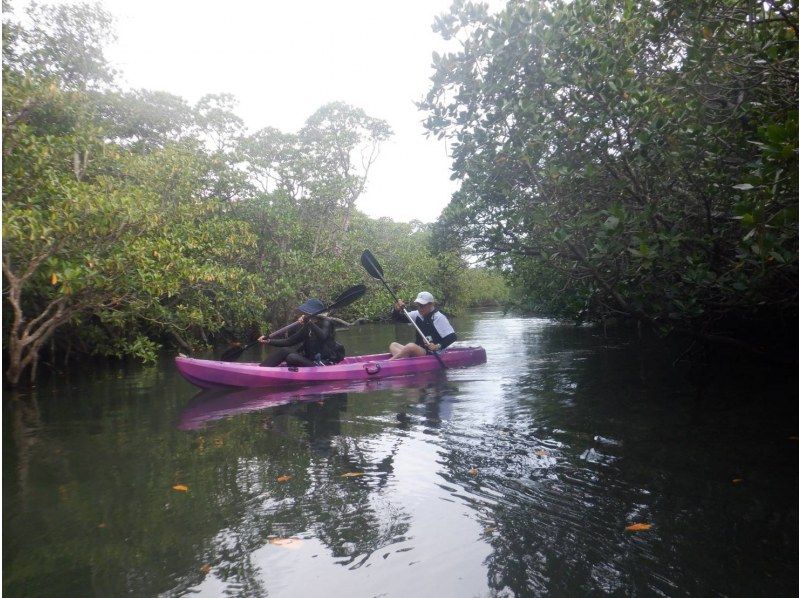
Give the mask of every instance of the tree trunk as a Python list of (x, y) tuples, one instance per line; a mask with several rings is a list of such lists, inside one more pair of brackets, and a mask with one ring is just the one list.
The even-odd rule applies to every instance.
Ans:
[(173, 330), (170, 330), (169, 333), (175, 340), (179, 347), (188, 353), (192, 353), (192, 348), (178, 333)]
[(37, 325), (31, 326), (29, 322), (24, 328), (12, 326), (12, 332), (9, 336), (8, 343), (9, 366), (6, 372), (7, 380), (12, 386), (16, 386), (26, 369), (31, 368), (31, 383), (35, 379), (38, 363), (40, 350), (51, 337), (57, 328), (66, 322), (68, 317), (63, 305), (59, 305), (52, 314)]
[(24, 283), (41, 261), (35, 259), (22, 276), (15, 275), (11, 268), (10, 259), (6, 254), (3, 260), (3, 272), (7, 281), (7, 299), (13, 311), (12, 321), (8, 337), (8, 359), (9, 366), (6, 372), (7, 381), (12, 385), (16, 386), (25, 370), (30, 366), (32, 377), (35, 376), (39, 352), (58, 327), (67, 322), (75, 310), (74, 306), (69, 306), (66, 297), (62, 296), (51, 301), (41, 313), (29, 320), (25, 318), (22, 309), (22, 291)]

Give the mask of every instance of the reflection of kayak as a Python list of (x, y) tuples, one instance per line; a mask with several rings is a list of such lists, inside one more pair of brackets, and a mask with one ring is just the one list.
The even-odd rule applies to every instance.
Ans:
[(296, 402), (306, 402), (324, 400), (334, 394), (376, 392), (390, 389), (423, 387), (442, 379), (443, 375), (440, 371), (430, 371), (417, 375), (410, 375), (384, 379), (369, 379), (354, 381), (341, 381), (325, 382), (309, 386), (273, 389), (263, 388), (253, 388), (238, 390), (206, 389), (191, 400), (183, 409), (180, 415), (177, 427), (183, 430), (199, 429), (209, 422), (239, 414)]
[[(271, 387), (289, 384), (306, 384), (322, 382), (364, 380), (410, 375), (415, 373), (440, 369), (441, 365), (434, 355), (389, 361), (390, 353), (380, 354), (348, 357), (338, 364), (333, 365), (297, 368), (290, 368), (286, 366), (272, 367), (262, 367), (254, 363), (236, 363), (180, 357), (176, 357), (176, 365), (181, 374), (190, 382), (201, 387), (231, 386), (236, 387)], [(447, 368), (475, 365), (486, 362), (486, 353), (482, 347), (452, 347), (439, 355)]]

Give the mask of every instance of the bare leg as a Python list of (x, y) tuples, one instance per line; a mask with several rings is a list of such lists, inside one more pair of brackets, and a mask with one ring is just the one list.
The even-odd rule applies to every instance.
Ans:
[(409, 343), (401, 348), (399, 352), (391, 357), (390, 360), (411, 357), (418, 357), (425, 356), (427, 353), (425, 349), (414, 343)]
[(405, 347), (401, 344), (396, 342), (392, 342), (389, 347), (389, 350), (393, 358), (394, 357)]

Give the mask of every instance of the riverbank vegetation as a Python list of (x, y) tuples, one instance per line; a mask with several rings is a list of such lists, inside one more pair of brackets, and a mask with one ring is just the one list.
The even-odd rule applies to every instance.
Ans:
[(776, 354), (797, 362), (798, 216), (797, 6), (796, 2), (690, 1), (573, 0), (510, 2), (496, 14), (480, 3), (458, 1), (434, 26), (445, 39), (460, 41), (459, 51), (434, 56), (435, 76), (423, 108), (428, 112), (427, 127), (433, 134), (453, 139), (453, 170), (461, 185), (437, 226), (458, 233), (460, 242), (508, 271), (516, 294), (524, 305), (541, 313), (590, 321), (623, 320), (763, 355)]
[[(121, 89), (103, 51), (114, 33), (110, 16), (94, 5), (32, 6), (23, 21), (4, 3), (3, 54), (3, 349), (7, 381), (15, 384), (27, 369), (33, 377), (41, 354), (48, 363), (62, 363), (79, 354), (152, 359), (161, 346), (192, 352), (252, 337), (289, 317), (292, 308), (309, 295), (328, 299), (365, 278), (357, 259), (366, 246), (378, 256), (398, 294), (409, 298), (422, 287), (434, 293), (448, 311), (508, 301), (540, 314), (591, 322), (625, 321), (766, 356), (777, 354), (796, 362), (798, 222), (797, 6), (788, 2), (579, 0), (567, 2), (513, 2), (492, 13), (485, 5), (458, 0), (434, 27), (460, 50), (435, 56), (430, 94), (420, 104), (430, 133), (452, 139), (453, 175), (461, 184), (436, 224), (371, 219), (356, 208), (382, 144), (392, 135), (390, 124), (339, 101), (323, 105), (294, 133), (268, 127), (252, 133), (237, 115), (234, 96), (210, 93), (194, 104), (164, 91)], [(379, 287), (340, 316), (350, 319), (385, 315), (388, 300)]]
[[(327, 300), (365, 277), (358, 264), (361, 251), (368, 246), (379, 257), (399, 295), (410, 297), (424, 287), (439, 296), (451, 311), (503, 298), (506, 286), (497, 272), (468, 268), (461, 253), (435, 255), (430, 245), (431, 225), (371, 219), (355, 208), (381, 145), (392, 133), (388, 124), (353, 106), (335, 102), (322, 106), (294, 133), (268, 128), (250, 133), (236, 113), (235, 97), (209, 94), (193, 104), (163, 91), (119, 89), (116, 74), (102, 52), (114, 32), (110, 16), (95, 5), (32, 6), (23, 22), (3, 3), (3, 350), (7, 381), (15, 385), (27, 369), (33, 378), (41, 355), (47, 363), (62, 363), (78, 355), (131, 356), (151, 360), (162, 346), (191, 352), (236, 340), (251, 339), (287, 317), (304, 298), (315, 295)], [(341, 317), (376, 317), (387, 312), (390, 300), (378, 288)], [(481, 280), (481, 287), (470, 284), (473, 277)]]

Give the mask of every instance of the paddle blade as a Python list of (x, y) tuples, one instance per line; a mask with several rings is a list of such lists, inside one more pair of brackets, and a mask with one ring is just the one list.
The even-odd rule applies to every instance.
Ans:
[(352, 303), (363, 296), (367, 290), (365, 285), (360, 284), (349, 288), (337, 297), (324, 311), (328, 311), (344, 307)]
[(258, 341), (254, 341), (245, 345), (236, 345), (230, 348), (223, 353), (220, 358), (221, 361), (234, 361), (239, 357), (248, 349), (258, 343)]
[(234, 346), (230, 348), (223, 353), (220, 358), (221, 361), (232, 361), (237, 359), (244, 351), (246, 347), (241, 345), (239, 346)]
[(383, 280), (383, 272), (380, 265), (369, 250), (364, 250), (361, 256), (361, 263), (364, 268), (371, 277), (381, 280)]

